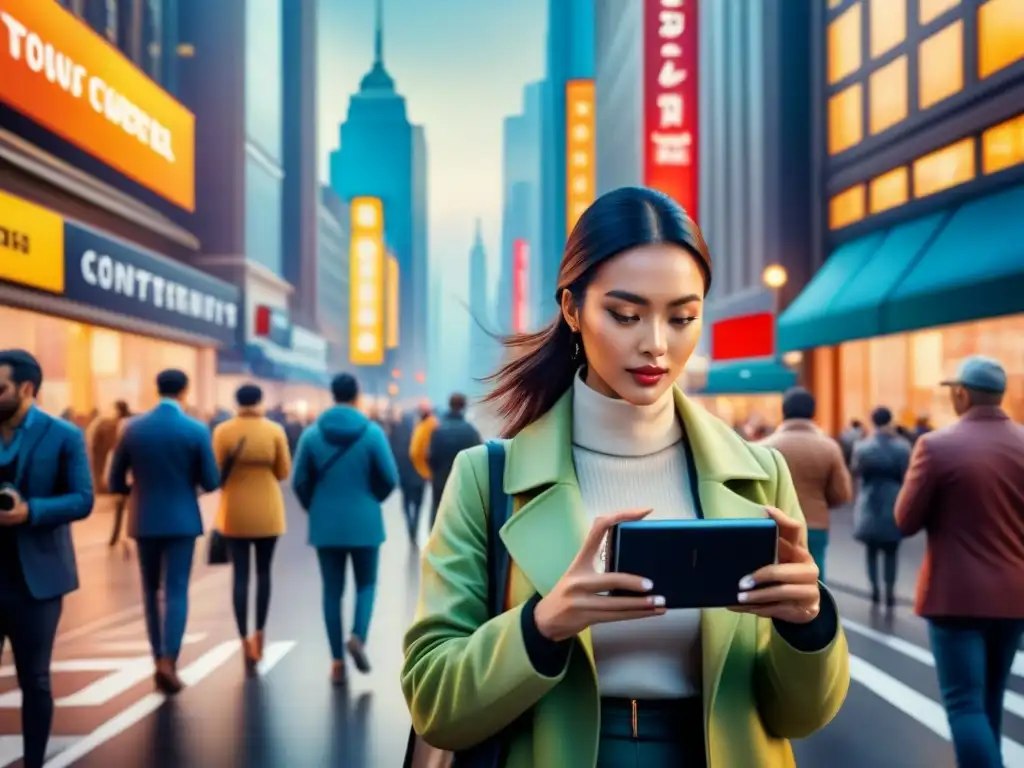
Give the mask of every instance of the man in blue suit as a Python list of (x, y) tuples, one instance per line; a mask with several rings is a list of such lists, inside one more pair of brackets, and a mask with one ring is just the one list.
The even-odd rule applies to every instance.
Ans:
[[(157, 408), (129, 422), (112, 461), (108, 486), (112, 493), (130, 495), (130, 515), (129, 534), (136, 539), (143, 591), (147, 630), (156, 666), (154, 679), (158, 688), (169, 695), (179, 692), (183, 686), (176, 669), (187, 620), (189, 587), (196, 539), (204, 534), (197, 489), (210, 493), (219, 486), (219, 474), (207, 426), (186, 414), (183, 408), (189, 385), (188, 375), (179, 370), (165, 370), (157, 376), (157, 386), (161, 401)], [(160, 615), (159, 594), (162, 587), (164, 595), (164, 616)], [(129, 471), (133, 480), (129, 487)]]
[(69, 524), (89, 516), (93, 506), (92, 480), (83, 435), (75, 425), (52, 417), (37, 409), (34, 403), (42, 382), (42, 371), (36, 358), (22, 350), (0, 350), (0, 654), (8, 638), (14, 654), (17, 679), (22, 692), (23, 761), (26, 768), (42, 768), (51, 728), (54, 705), (49, 668), (64, 595), (80, 586)]

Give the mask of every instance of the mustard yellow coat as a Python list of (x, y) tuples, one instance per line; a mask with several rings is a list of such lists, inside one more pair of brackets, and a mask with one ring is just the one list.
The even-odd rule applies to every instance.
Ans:
[(215, 527), (225, 536), (240, 538), (258, 538), (284, 535), (286, 529), (284, 501), (279, 482), (290, 477), (291, 461), (287, 439), (283, 427), (255, 413), (244, 413), (217, 426), (213, 435), (213, 447), (218, 466), (222, 467), (226, 458), (235, 448), (244, 435), (246, 442), (227, 482), (221, 489), (221, 498)]
[(429, 465), (429, 448), (432, 435), (439, 423), (439, 419), (433, 414), (416, 424), (410, 441), (409, 456), (416, 471), (424, 480), (429, 481), (433, 478)]
[[(595, 768), (599, 739), (600, 695), (589, 629), (580, 635), (563, 674), (548, 678), (536, 672), (527, 655), (520, 625), (522, 605), (535, 593), (548, 594), (580, 550), (590, 526), (574, 470), (571, 441), (572, 397), (571, 390), (544, 416), (508, 443), (503, 489), (515, 497), (515, 512), (500, 533), (513, 562), (507, 612), (488, 621), (485, 502), (488, 497), (487, 455), (484, 446), (463, 452), (456, 460), (422, 564), (421, 592), (416, 618), (406, 637), (402, 684), (416, 731), (437, 748), (456, 750), (467, 748), (504, 729), (532, 707), (532, 716), (516, 724), (505, 764), (506, 768)], [(796, 765), (789, 739), (806, 737), (825, 726), (839, 710), (849, 687), (849, 654), (841, 625), (827, 648), (810, 654), (796, 650), (778, 635), (770, 620), (720, 609), (702, 610), (702, 656), (704, 719), (708, 768), (791, 768)], [(732, 429), (675, 391), (676, 404), (696, 464), (700, 503), (707, 518), (764, 518), (764, 505), (774, 505), (792, 517), (803, 520), (788, 469), (778, 452), (744, 442)]]

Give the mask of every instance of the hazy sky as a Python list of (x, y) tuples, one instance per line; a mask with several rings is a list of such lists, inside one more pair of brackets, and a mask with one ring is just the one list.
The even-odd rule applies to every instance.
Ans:
[[(446, 293), (465, 294), (467, 254), (472, 243), (474, 219), (480, 216), (491, 264), (497, 263), (501, 216), (501, 147), (503, 117), (520, 111), (523, 86), (543, 75), (547, 0), (384, 0), (385, 64), (406, 102), (411, 121), (425, 126), (428, 146), (429, 240), (431, 266), (442, 268)], [(375, 0), (320, 0), (319, 75), (319, 146), (321, 178), (327, 182), (327, 154), (339, 145), (338, 125), (345, 119), (349, 98), (372, 63)]]

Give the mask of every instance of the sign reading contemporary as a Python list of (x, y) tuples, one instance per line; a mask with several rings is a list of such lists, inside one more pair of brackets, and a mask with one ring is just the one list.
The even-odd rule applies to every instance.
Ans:
[(64, 232), (66, 261), (64, 294), (66, 298), (91, 306), (213, 338), (227, 344), (235, 343), (239, 321), (239, 295), (235, 287), (181, 264), (136, 248), (82, 226), (65, 221)]
[(595, 198), (596, 179), (595, 160), (596, 141), (595, 132), (595, 88), (593, 80), (571, 80), (566, 85), (566, 181), (567, 185), (566, 198), (567, 234), (571, 232), (579, 218)]
[(179, 207), (193, 212), (195, 204), (194, 171), (194, 116), (102, 38), (56, 2), (33, 0), (4, 0), (0, 9), (0, 99), (39, 124)]
[(351, 221), (350, 272), (350, 362), (355, 365), (381, 365), (384, 361), (385, 344), (384, 333), (384, 271), (385, 267), (383, 206), (380, 198), (368, 197), (358, 197), (351, 200), (350, 211)]
[(386, 349), (396, 349), (399, 345), (399, 336), (400, 268), (397, 260), (393, 254), (389, 252), (386, 259), (386, 273), (385, 283), (386, 291), (385, 304), (386, 310), (385, 343)]
[(525, 239), (519, 238), (513, 241), (513, 281), (512, 286), (513, 294), (512, 309), (513, 315), (512, 320), (513, 332), (518, 334), (526, 332), (529, 320), (528, 313), (529, 245)]
[(644, 103), (645, 143), (644, 172), (645, 184), (670, 196), (682, 205), (693, 219), (697, 221), (699, 188), (698, 160), (698, 0), (645, 0), (644, 39)]

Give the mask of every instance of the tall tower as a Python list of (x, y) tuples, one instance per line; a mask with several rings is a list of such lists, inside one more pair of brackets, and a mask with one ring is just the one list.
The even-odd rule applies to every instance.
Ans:
[(487, 255), (482, 236), (481, 220), (477, 218), (473, 243), (469, 255), (469, 310), (472, 316), (469, 341), (469, 373), (473, 381), (470, 394), (475, 397), (483, 393), (484, 385), (478, 380), (491, 373), (496, 359), (496, 342), (488, 333), (493, 323), (488, 286)]
[(382, 0), (378, 0), (374, 40), (374, 59), (370, 69), (360, 82), (359, 91), (351, 96), (346, 120), (339, 128), (339, 147), (330, 156), (330, 186), (346, 203), (359, 196), (379, 197), (383, 202), (385, 237), (399, 264), (399, 347), (387, 355), (383, 370), (399, 369), (403, 395), (422, 392), (425, 387), (414, 380), (418, 364), (425, 361), (426, 324), (422, 318), (425, 302), (416, 291), (426, 292), (426, 281), (417, 276), (426, 268), (426, 186), (425, 139), (421, 128), (411, 125), (407, 117), (405, 98), (396, 91), (396, 83), (386, 69), (384, 54), (384, 32)]

